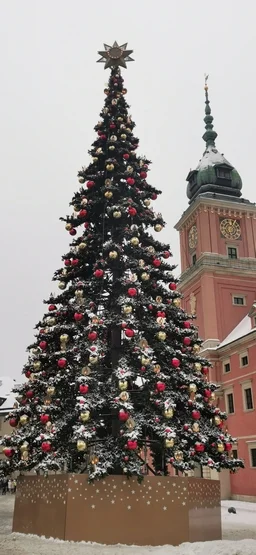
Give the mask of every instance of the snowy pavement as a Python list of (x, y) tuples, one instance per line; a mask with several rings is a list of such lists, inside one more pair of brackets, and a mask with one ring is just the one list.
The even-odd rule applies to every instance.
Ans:
[[(223, 540), (212, 542), (188, 544), (183, 544), (178, 547), (167, 546), (161, 547), (102, 546), (93, 544), (66, 542), (47, 540), (38, 537), (15, 534), (11, 534), (11, 529), (14, 500), (13, 496), (0, 496), (0, 551), (1, 555), (48, 555), (49, 551), (53, 555), (256, 555), (256, 504), (231, 501), (226, 501), (222, 502), (222, 512)], [(233, 506), (237, 509), (237, 514), (229, 514), (227, 510), (229, 506)]]

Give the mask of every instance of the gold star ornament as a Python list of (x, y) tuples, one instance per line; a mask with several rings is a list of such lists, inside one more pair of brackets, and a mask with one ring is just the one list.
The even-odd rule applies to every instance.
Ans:
[(101, 63), (105, 63), (104, 69), (120, 66), (126, 68), (126, 62), (134, 61), (134, 59), (130, 56), (133, 52), (133, 50), (127, 50), (127, 43), (119, 46), (117, 42), (115, 41), (112, 46), (104, 44), (105, 51), (98, 51), (98, 53), (101, 57), (97, 62)]

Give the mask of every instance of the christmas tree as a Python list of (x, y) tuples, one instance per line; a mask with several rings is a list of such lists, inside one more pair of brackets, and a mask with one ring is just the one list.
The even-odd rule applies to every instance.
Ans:
[[(217, 386), (209, 382), (209, 362), (200, 357), (200, 341), (192, 319), (182, 310), (180, 296), (169, 259), (171, 255), (169, 245), (161, 243), (153, 233), (161, 231), (165, 225), (161, 214), (154, 211), (152, 206), (160, 192), (149, 183), (150, 160), (137, 154), (139, 141), (134, 132), (135, 125), (129, 113), (120, 67), (132, 60), (127, 46), (114, 43), (113, 47), (106, 45), (100, 59), (111, 69), (105, 102), (95, 129), (97, 136), (89, 152), (92, 161), (78, 173), (80, 188), (71, 201), (72, 214), (62, 219), (72, 240), (69, 251), (63, 256), (63, 267), (55, 272), (53, 279), (58, 282), (59, 294), (50, 296), (44, 316), (36, 327), (35, 343), (29, 347), (29, 359), (23, 370), (27, 381), (17, 389), (17, 405), (8, 416), (14, 434), (3, 437), (5, 459), (1, 464), (1, 472), (7, 475), (14, 470), (43, 472), (56, 471), (87, 472), (90, 481), (112, 474), (136, 475), (140, 480), (148, 467), (156, 474), (167, 474), (172, 466), (183, 472), (194, 468), (196, 463), (217, 469), (228, 468), (233, 471), (244, 463), (231, 457), (232, 440), (225, 426), (226, 415), (216, 405), (215, 392)], [(145, 454), (150, 456), (150, 465), (145, 464)]]

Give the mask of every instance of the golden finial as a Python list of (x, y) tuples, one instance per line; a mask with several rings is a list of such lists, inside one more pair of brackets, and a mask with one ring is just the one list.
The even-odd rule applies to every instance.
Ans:
[(204, 90), (207, 91), (208, 91), (208, 80), (209, 76), (208, 74), (204, 74), (205, 79), (205, 83)]

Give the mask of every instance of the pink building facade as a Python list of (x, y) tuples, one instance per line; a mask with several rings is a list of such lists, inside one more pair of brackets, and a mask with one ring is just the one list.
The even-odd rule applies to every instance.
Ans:
[(212, 361), (211, 379), (219, 384), (218, 398), (219, 406), (228, 412), (228, 430), (238, 441), (233, 450), (233, 456), (243, 458), (245, 462), (245, 469), (229, 477), (230, 483), (228, 489), (232, 498), (256, 500), (256, 312), (254, 304), (256, 297), (256, 205), (241, 197), (242, 182), (237, 170), (216, 150), (215, 141), (217, 134), (214, 130), (208, 95), (208, 89), (206, 84), (205, 132), (203, 138), (206, 143), (206, 150), (196, 169), (188, 174), (187, 196), (189, 197), (189, 206), (175, 226), (179, 233), (181, 260), (180, 290), (183, 295), (183, 305), (187, 312), (196, 316), (195, 322), (199, 329), (199, 335), (204, 339), (203, 354)]

